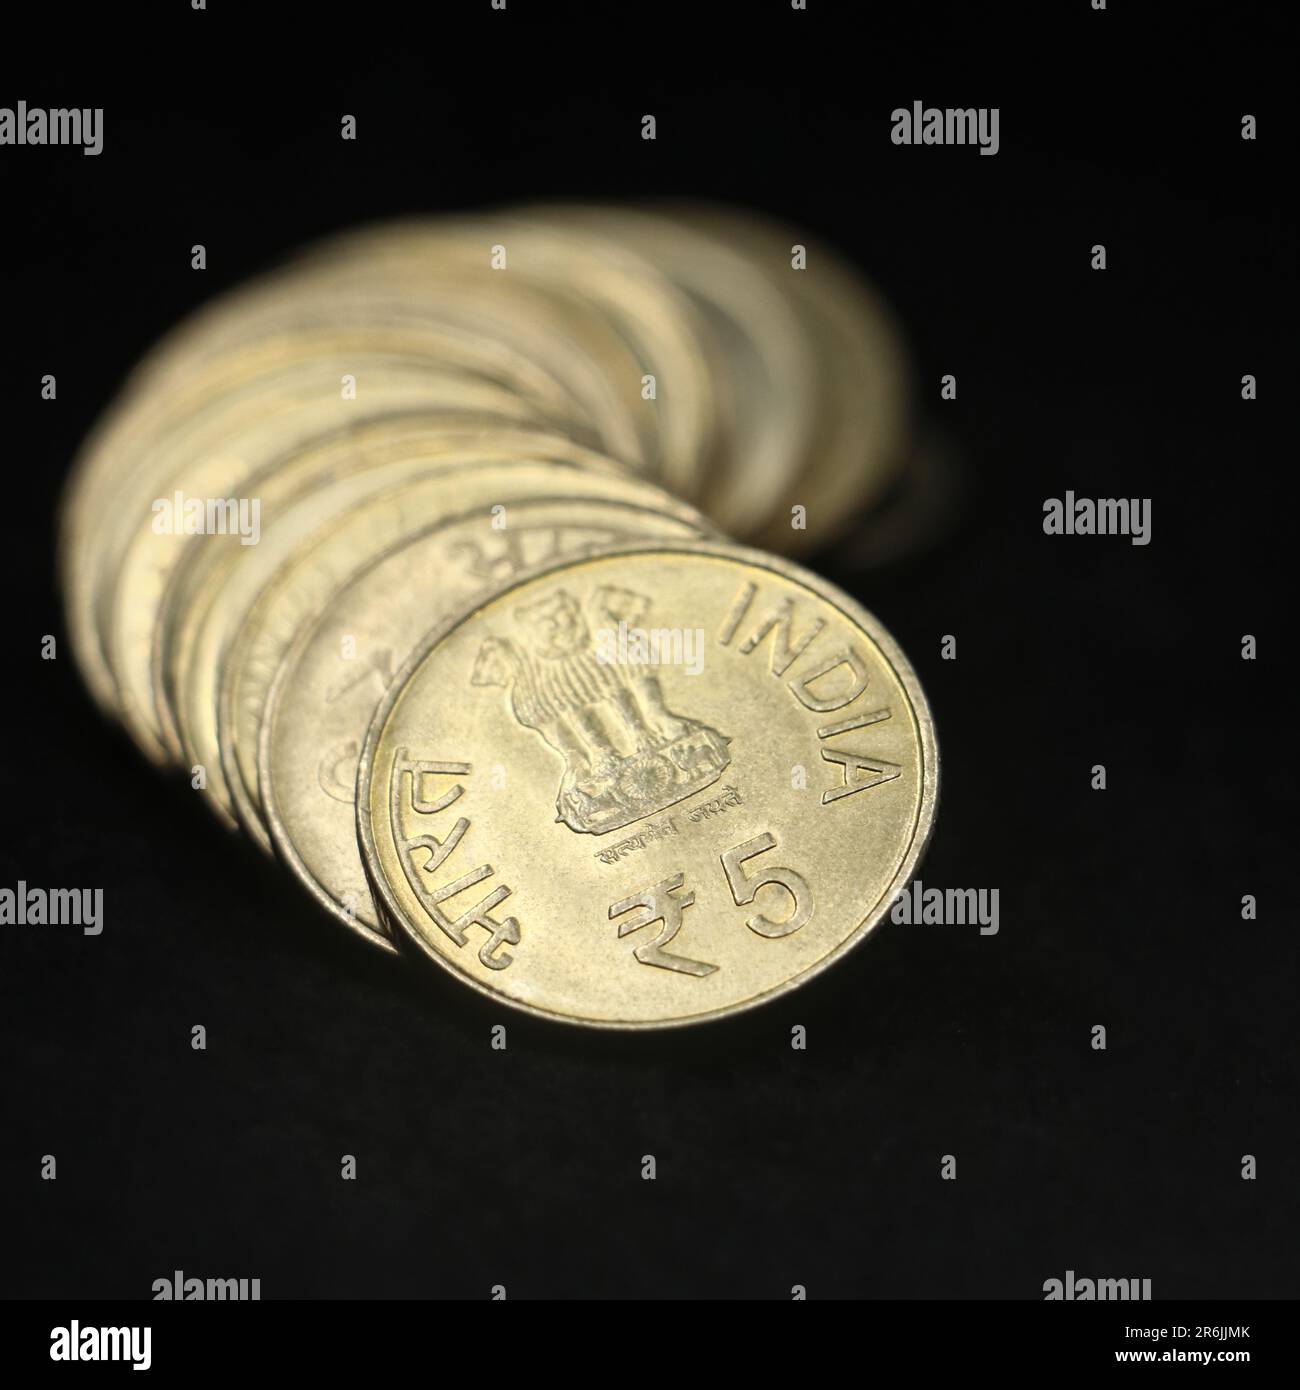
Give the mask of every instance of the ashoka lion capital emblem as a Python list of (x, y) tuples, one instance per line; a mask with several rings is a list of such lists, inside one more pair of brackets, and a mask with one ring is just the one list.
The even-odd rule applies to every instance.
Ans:
[[(557, 798), (557, 818), (578, 833), (603, 834), (657, 812), (714, 783), (730, 763), (727, 735), (667, 709), (657, 676), (647, 662), (599, 660), (589, 625), (573, 595), (561, 589), (516, 611), (518, 617), (532, 632), (526, 648), (507, 638), (487, 637), (478, 653), (471, 679), (475, 686), (500, 686), (508, 689), (511, 709), (519, 724), (536, 732), (563, 758), (565, 765)], [(648, 598), (604, 585), (594, 592), (588, 606), (593, 619), (612, 625), (637, 623), (649, 608)]]

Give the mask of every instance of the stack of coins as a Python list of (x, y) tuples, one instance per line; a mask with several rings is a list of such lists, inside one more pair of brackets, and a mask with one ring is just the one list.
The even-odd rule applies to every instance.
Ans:
[(910, 878), (934, 819), (938, 762), (930, 713), (910, 665), (877, 622), (845, 595), (782, 557), (829, 541), (894, 487), (911, 450), (907, 371), (897, 329), (866, 282), (825, 248), (750, 215), (711, 207), (541, 207), (377, 225), (338, 236), (201, 310), (147, 355), (85, 445), (62, 506), (59, 560), (71, 641), (90, 690), (156, 765), (180, 768), (219, 818), (277, 857), (334, 919), (382, 950), (429, 958), (493, 998), (554, 1019), (624, 1028), (686, 1023), (746, 1008), (809, 978), (867, 933)]

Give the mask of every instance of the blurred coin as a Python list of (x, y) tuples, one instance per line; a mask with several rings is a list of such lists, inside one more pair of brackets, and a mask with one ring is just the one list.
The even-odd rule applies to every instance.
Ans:
[[(399, 358), (355, 354), (299, 366), (272, 381), (260, 381), (252, 395), (227, 397), (181, 429), (170, 431), (154, 452), (154, 466), (141, 478), (141, 468), (105, 513), (114, 543), (103, 547), (96, 570), (99, 599), (96, 609), (103, 653), (113, 680), (118, 715), (144, 752), (159, 763), (166, 752), (153, 711), (150, 666), (154, 628), (172, 576), (199, 546), (226, 547), (259, 544), (262, 498), (250, 484), (272, 463), (343, 426), (416, 409), (445, 412), (447, 426), (477, 427), (493, 421), (527, 423), (527, 403), (505, 389), (472, 376), (445, 372)], [(339, 397), (339, 367), (344, 364), (360, 374), (366, 388), (353, 400)], [(187, 522), (199, 525), (194, 535), (187, 532)]]
[(694, 303), (707, 330), (708, 369), (718, 404), (719, 426), (700, 505), (727, 534), (744, 539), (772, 521), (809, 456), (818, 425), (816, 370), (821, 364), (804, 320), (767, 271), (705, 224), (694, 225), (688, 219), (632, 208), (566, 204), (527, 209), (528, 214), (565, 226), (584, 225), (653, 262)]
[[(557, 228), (522, 210), (505, 210), (468, 216), (400, 220), (347, 232), (306, 252), (297, 265), (309, 275), (364, 276), (367, 283), (388, 281), (430, 287), (442, 298), (456, 290), (469, 294), (477, 305), (512, 302), (525, 295), (544, 295), (564, 313), (570, 342), (590, 341), (592, 355), (636, 422), (641, 441), (637, 452), (651, 474), (687, 500), (698, 496), (715, 429), (711, 380), (697, 308), (669, 277), (632, 249), (571, 222)], [(627, 450), (602, 442), (615, 455), (636, 463)]]
[(816, 352), (817, 413), (820, 424), (802, 468), (771, 522), (750, 537), (754, 542), (788, 554), (802, 554), (827, 544), (851, 525), (857, 515), (884, 494), (902, 466), (910, 448), (911, 378), (901, 333), (891, 311), (865, 278), (829, 247), (795, 228), (715, 204), (672, 205), (671, 212), (708, 227), (764, 269), (803, 320)]
[[(256, 402), (263, 391), (275, 396), (285, 373), (341, 358), (359, 393), (368, 382), (357, 383), (355, 372), (371, 351), (432, 366), (439, 363), (485, 378), (519, 395), (525, 403), (510, 415), (561, 423), (566, 432), (585, 439), (584, 423), (564, 416), (567, 398), (561, 386), (549, 384), (545, 371), (513, 353), (509, 346), (425, 321), (397, 324), (380, 317), (378, 321), (346, 328), (320, 326), (308, 333), (283, 332), (166, 374), (165, 383), (149, 377), (115, 404), (84, 446), (73, 469), (61, 506), (58, 560), (73, 650), (95, 697), (106, 710), (115, 710), (116, 692), (103, 650), (98, 617), (111, 601), (111, 587), (103, 569), (123, 544), (115, 510), (144, 495), (147, 503), (158, 494), (144, 484), (178, 460), (172, 432), (203, 428), (214, 415), (223, 424), (247, 402)], [(347, 384), (340, 375), (334, 386), (340, 397)]]
[[(346, 425), (272, 460), (246, 482), (248, 493), (259, 498), (263, 534), (296, 499), (353, 474), (422, 458), (437, 459), (460, 450), (468, 459), (483, 449), (543, 457), (581, 458), (585, 467), (623, 477), (627, 470), (602, 455), (583, 450), (565, 435), (487, 420), (467, 420), (437, 410), (394, 412), (375, 419)], [(170, 760), (182, 758), (182, 743), (171, 698), (178, 657), (194, 627), (196, 606), (211, 602), (231, 568), (245, 559), (245, 550), (220, 536), (205, 536), (181, 552), (170, 573), (153, 628), (150, 661), (151, 714)]]
[(638, 375), (638, 361), (600, 313), (584, 303), (561, 298), (519, 275), (505, 280), (485, 267), (412, 261), (394, 263), (322, 253), (305, 258), (267, 280), (256, 295), (239, 295), (217, 302), (180, 333), (149, 367), (148, 389), (153, 395), (171, 389), (172, 382), (206, 370), (211, 359), (245, 351), (264, 351), (268, 342), (312, 338), (321, 333), (362, 332), (377, 323), (387, 323), (395, 348), (408, 337), (436, 332), (444, 336), (438, 360), (465, 366), (513, 386), (533, 401), (547, 418), (566, 425), (640, 471), (656, 471), (655, 453), (646, 454), (642, 435), (654, 425), (640, 401), (629, 394), (622, 382)]

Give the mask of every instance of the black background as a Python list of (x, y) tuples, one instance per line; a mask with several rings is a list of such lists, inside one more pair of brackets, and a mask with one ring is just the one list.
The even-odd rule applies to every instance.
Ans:
[[(0, 105), (105, 107), (105, 152), (0, 147), (3, 690), (0, 885), (103, 886), (106, 930), (0, 927), (0, 1215), (8, 1296), (145, 1298), (160, 1276), (260, 1277), (264, 1297), (454, 1296), (745, 1297), (833, 1296), (1041, 1298), (1043, 1280), (1065, 1274), (1151, 1278), (1156, 1298), (1296, 1295), (1292, 750), (1277, 677), (1292, 556), (1290, 355), (1296, 238), (1281, 203), (1294, 153), (1288, 89), (1271, 60), (1295, 33), (1251, 7), (1057, 4), (1029, 12), (916, 10), (902, 20), (830, 3), (562, 8), (549, 4), (267, 9), (218, 3), (202, 14), (180, 4), (115, 13), (103, 32), (64, 10), (45, 32), (7, 35)], [(878, 613), (912, 658), (931, 698), (946, 766), (924, 883), (1001, 890), (1001, 930), (889, 925), (822, 979), (741, 1020), (656, 1036), (592, 1035), (514, 1015), (427, 971), (400, 968), (346, 937), (254, 852), (222, 834), (188, 786), (163, 782), (94, 711), (62, 639), (57, 661), (40, 660), (42, 635), (63, 633), (51, 557), (57, 494), (77, 445), (138, 355), (189, 309), (310, 237), (374, 216), (541, 197), (666, 195), (729, 199), (786, 217), (838, 245), (880, 284), (907, 325), (926, 412), (961, 445), (969, 496), (955, 534), (911, 563), (865, 576), (844, 559), (813, 561)], [(1001, 108), (1001, 152), (892, 146), (888, 113), (914, 102)], [(1153, 543), (1044, 536), (1043, 499), (1078, 494), (1152, 498)], [(1259, 921), (1240, 921), (1242, 894), (1258, 894)], [(1241, 634), (1259, 637), (1260, 660), (1240, 660)], [(339, 140), (342, 113), (358, 116), (358, 141)], [(1243, 113), (1259, 117), (1258, 142), (1239, 139)], [(1244, 372), (1258, 375), (1260, 400), (1240, 400)], [(939, 660), (942, 634), (958, 636), (958, 661)], [(509, 1025), (508, 1052), (488, 1047), (496, 1022)], [(342, 1154), (357, 1155), (358, 1181), (339, 1180)], [(208, 247), (208, 271), (188, 268), (193, 243)], [(1107, 765), (1109, 790), (1090, 790), (1092, 764)], [(958, 376), (958, 400), (938, 399), (945, 372)], [(807, 1025), (808, 1051), (790, 1050), (792, 1024)], [(1088, 267), (1095, 242), (1108, 246), (1109, 270)]]

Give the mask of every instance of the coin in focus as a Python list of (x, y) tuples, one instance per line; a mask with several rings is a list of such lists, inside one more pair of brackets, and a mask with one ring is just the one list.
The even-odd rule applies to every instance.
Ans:
[(373, 892), (388, 923), (422, 954), (492, 998), (552, 1019), (604, 1027), (641, 1028), (702, 1021), (755, 1006), (813, 977), (871, 931), (914, 870), (932, 827), (939, 776), (934, 730), (925, 697), (905, 657), (875, 619), (832, 586), (782, 559), (717, 541), (651, 543), (572, 562), (520, 581), (435, 633), (393, 682), (370, 727), (357, 772), (358, 836)]

